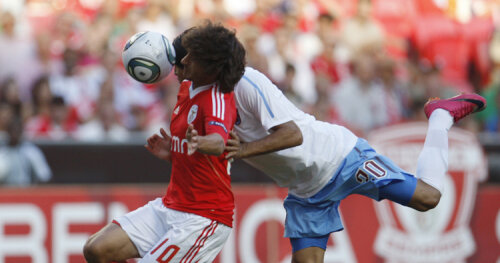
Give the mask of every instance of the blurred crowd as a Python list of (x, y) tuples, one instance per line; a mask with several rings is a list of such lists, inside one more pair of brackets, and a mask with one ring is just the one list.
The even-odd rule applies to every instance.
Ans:
[(500, 26), (497, 22), (500, 11), (500, 1), (463, 1), (470, 3), (468, 15), (455, 15), (459, 1), (448, 1), (448, 6), (439, 6), (432, 0), (360, 0), (356, 1), (338, 0), (132, 0), (82, 1), (20, 0), (0, 1), (0, 133), (7, 133), (12, 122), (21, 123), (24, 136), (30, 139), (101, 141), (124, 142), (137, 135), (145, 137), (167, 126), (176, 98), (178, 83), (173, 73), (159, 83), (144, 86), (127, 75), (121, 61), (121, 51), (126, 40), (136, 32), (149, 30), (160, 32), (171, 40), (184, 29), (210, 19), (234, 28), (247, 51), (247, 64), (266, 74), (298, 107), (324, 121), (345, 125), (361, 136), (373, 129), (401, 122), (426, 119), (421, 108), (429, 97), (449, 97), (461, 92), (481, 92), (489, 99), (489, 109), (476, 118), (468, 118), (460, 125), (474, 131), (499, 132), (500, 77)]

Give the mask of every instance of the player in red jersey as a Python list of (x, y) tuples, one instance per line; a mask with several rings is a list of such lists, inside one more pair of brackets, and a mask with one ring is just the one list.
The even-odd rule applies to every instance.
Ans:
[(236, 110), (232, 90), (243, 74), (245, 62), (245, 50), (233, 32), (220, 25), (208, 22), (204, 25), (192, 28), (182, 38), (188, 54), (182, 59), (183, 72), (186, 79), (181, 85), (172, 117), (170, 128), (171, 136), (164, 129), (160, 130), (161, 136), (153, 135), (147, 141), (146, 148), (162, 159), (171, 160), (172, 164), (171, 180), (165, 196), (154, 200), (140, 208), (114, 220), (98, 232), (89, 238), (84, 248), (84, 254), (87, 262), (109, 262), (141, 257), (140, 262), (211, 262), (221, 250), (231, 231), (234, 202), (230, 186), (229, 164), (223, 153), (225, 144), (236, 119)]

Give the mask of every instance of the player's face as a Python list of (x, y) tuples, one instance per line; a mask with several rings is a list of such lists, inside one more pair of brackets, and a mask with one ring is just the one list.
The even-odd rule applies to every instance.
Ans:
[(182, 66), (176, 65), (174, 69), (174, 73), (177, 77), (179, 83), (180, 83), (184, 80), (186, 79), (184, 75), (184, 67), (181, 65)]
[(182, 71), (184, 78), (190, 80), (197, 86), (205, 85), (214, 82), (214, 80), (211, 80), (211, 77), (205, 70), (197, 60), (193, 58), (189, 52), (188, 53), (181, 61), (181, 64), (185, 67)]

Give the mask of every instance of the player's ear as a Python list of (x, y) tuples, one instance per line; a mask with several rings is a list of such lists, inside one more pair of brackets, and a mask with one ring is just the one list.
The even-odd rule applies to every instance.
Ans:
[(189, 64), (190, 54), (191, 53), (187, 53), (180, 61), (181, 66), (182, 65), (186, 65), (188, 62)]

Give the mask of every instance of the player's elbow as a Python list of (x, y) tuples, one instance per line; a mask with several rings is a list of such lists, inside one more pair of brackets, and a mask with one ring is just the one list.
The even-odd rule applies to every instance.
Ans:
[(222, 142), (218, 142), (216, 146), (214, 148), (212, 154), (218, 156), (222, 154), (223, 154), (225, 147), (223, 140)]
[(299, 127), (294, 123), (293, 124), (294, 128), (291, 131), (290, 141), (292, 145), (291, 145), (292, 147), (295, 146), (301, 145), (303, 142), (303, 136), (301, 131)]
[(300, 130), (291, 132), (289, 132), (284, 135), (285, 136), (280, 137), (281, 143), (281, 148), (285, 149), (298, 146), (302, 144), (303, 142), (303, 136)]
[(289, 147), (293, 147), (301, 145), (303, 142), (303, 138), (302, 134), (299, 129), (299, 131), (297, 132), (293, 132), (295, 133), (290, 134), (289, 139)]
[(285, 123), (284, 123), (271, 128), (273, 135), (274, 133), (273, 141), (276, 147), (272, 151), (278, 150), (285, 149), (301, 145), (303, 142), (303, 137), (302, 133), (300, 129), (294, 121), (290, 121)]
[(219, 156), (219, 155), (223, 154), (224, 150), (224, 145), (222, 142), (219, 146), (219, 142), (215, 144), (209, 146), (203, 147), (198, 148), (198, 151), (204, 154)]
[(214, 133), (206, 136), (200, 136), (199, 141), (198, 148), (197, 150), (202, 153), (205, 154), (218, 156), (222, 154), (224, 152), (225, 146), (225, 142), (221, 135), (217, 134), (218, 133)]

